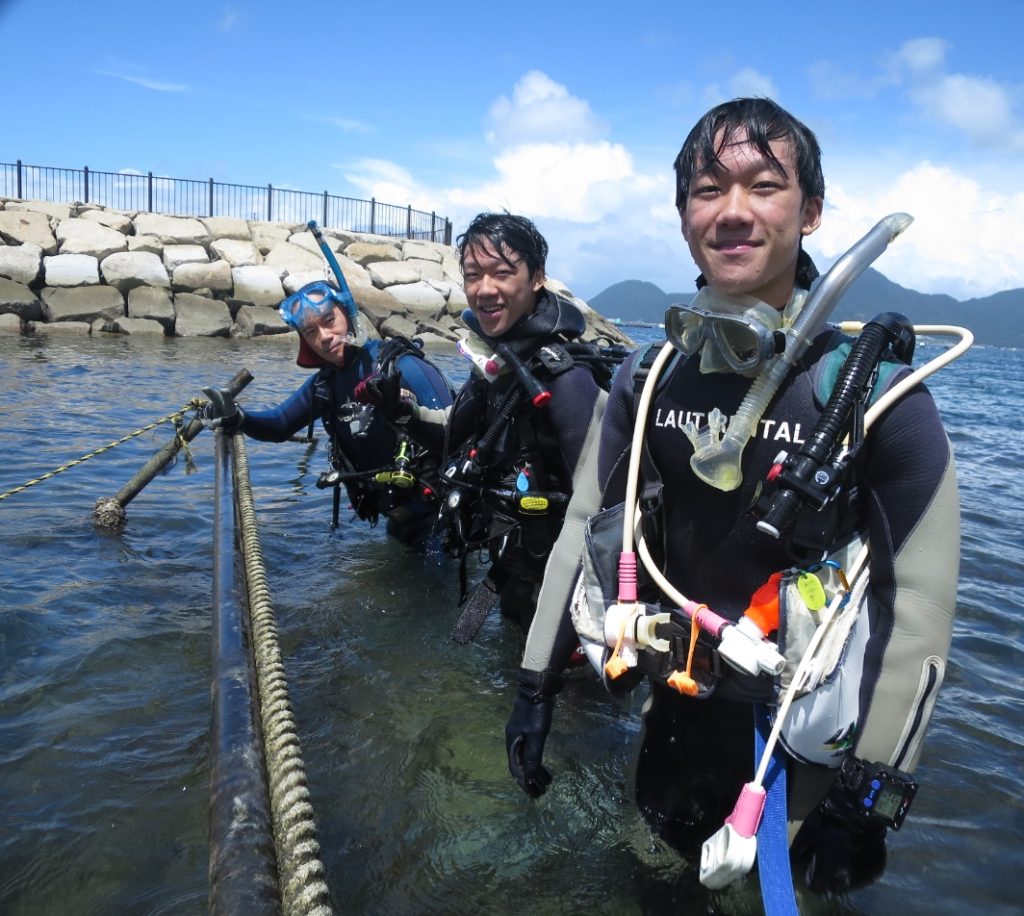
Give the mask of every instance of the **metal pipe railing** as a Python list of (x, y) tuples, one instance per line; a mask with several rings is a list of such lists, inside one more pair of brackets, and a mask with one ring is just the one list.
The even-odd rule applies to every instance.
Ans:
[(310, 192), (264, 186), (252, 186), (206, 180), (180, 179), (137, 173), (120, 173), (97, 171), (86, 166), (81, 170), (28, 165), (19, 160), (14, 163), (0, 163), (0, 196), (54, 201), (94, 203), (116, 209), (201, 217), (228, 216), (250, 219), (302, 223), (316, 218), (323, 227), (412, 239), (424, 239), (451, 245), (451, 221), (411, 207), (331, 195), (326, 192)]

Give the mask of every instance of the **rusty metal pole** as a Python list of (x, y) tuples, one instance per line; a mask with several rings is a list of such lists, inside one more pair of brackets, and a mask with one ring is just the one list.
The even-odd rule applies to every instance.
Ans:
[[(184, 443), (192, 441), (204, 427), (199, 420), (192, 420), (189, 425), (152, 456), (134, 476), (118, 492), (115, 496), (99, 499), (94, 509), (94, 523), (100, 527), (115, 528), (124, 523), (126, 516), (124, 508), (176, 455)], [(242, 369), (225, 387), (236, 397), (254, 378), (247, 369)]]

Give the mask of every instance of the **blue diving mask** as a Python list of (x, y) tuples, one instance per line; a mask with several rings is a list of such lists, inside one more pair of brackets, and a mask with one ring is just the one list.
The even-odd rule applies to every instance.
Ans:
[(781, 329), (782, 313), (751, 296), (728, 296), (708, 291), (710, 287), (704, 287), (689, 305), (670, 306), (665, 315), (666, 336), (676, 349), (689, 356), (703, 349), (701, 371), (728, 371), (750, 374), (785, 348), (785, 336)]
[(351, 337), (353, 335), (353, 316), (356, 307), (350, 296), (325, 280), (318, 280), (305, 285), (284, 299), (278, 307), (278, 312), (289, 327), (301, 332), (304, 324), (308, 318), (324, 318), (337, 306), (343, 311), (349, 324)]

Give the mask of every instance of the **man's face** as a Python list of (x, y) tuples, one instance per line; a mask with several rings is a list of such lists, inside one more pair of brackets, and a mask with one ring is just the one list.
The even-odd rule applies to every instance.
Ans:
[(538, 294), (544, 283), (544, 271), (540, 268), (531, 275), (524, 260), (514, 251), (504, 249), (505, 257), (501, 257), (488, 241), (468, 245), (463, 260), (464, 287), (469, 306), (476, 317), (484, 334), (490, 337), (500, 337), (522, 318), (535, 310)]
[(336, 306), (324, 316), (309, 315), (303, 323), (301, 333), (307, 344), (324, 360), (334, 365), (341, 366), (344, 360), (344, 346), (352, 342), (349, 331), (349, 324), (346, 316), (340, 307)]
[(795, 268), (801, 238), (811, 234), (820, 224), (823, 202), (821, 198), (804, 199), (798, 183), (796, 165), (790, 142), (773, 141), (770, 148), (784, 167), (786, 175), (740, 135), (720, 152), (721, 165), (695, 172), (681, 216), (682, 232), (694, 259), (710, 286), (727, 293), (751, 295), (779, 309), (786, 305), (794, 288)]

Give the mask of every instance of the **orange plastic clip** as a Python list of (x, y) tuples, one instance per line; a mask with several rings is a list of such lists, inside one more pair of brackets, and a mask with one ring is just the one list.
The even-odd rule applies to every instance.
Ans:
[(623, 621), (617, 641), (612, 653), (605, 665), (604, 670), (608, 677), (613, 680), (624, 674), (628, 669), (628, 665), (623, 661), (619, 655), (625, 633), (626, 627), (629, 621), (630, 617), (624, 614)]
[(699, 689), (698, 685), (691, 675), (695, 648), (700, 628), (698, 620), (698, 611), (702, 608), (706, 608), (706, 605), (701, 605), (694, 612), (691, 618), (691, 626), (690, 641), (685, 672), (675, 671), (667, 678), (667, 684), (681, 694), (689, 696), (697, 696)]
[(750, 604), (744, 613), (758, 628), (764, 636), (778, 630), (780, 617), (779, 602), (779, 585), (783, 572), (777, 572), (772, 574), (766, 582), (757, 589), (750, 600)]

